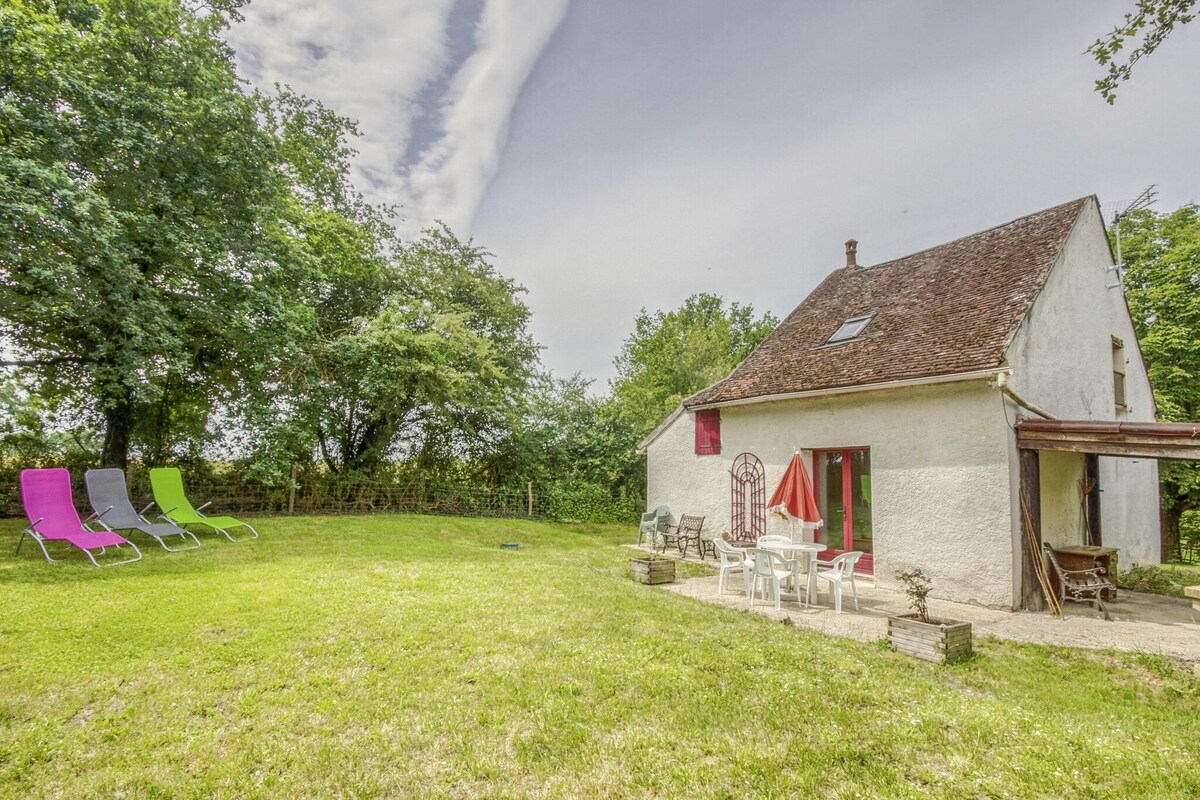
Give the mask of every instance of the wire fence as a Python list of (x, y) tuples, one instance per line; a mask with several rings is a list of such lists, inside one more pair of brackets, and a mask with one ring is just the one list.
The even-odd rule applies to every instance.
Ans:
[[(607, 508), (604, 519), (582, 519), (563, 498), (563, 492), (527, 484), (525, 488), (493, 487), (415, 480), (404, 482), (351, 479), (328, 475), (300, 476), (289, 485), (270, 485), (229, 476), (186, 475), (185, 481), (189, 498), (196, 506), (210, 502), (213, 513), (257, 515), (286, 514), (306, 515), (403, 513), (479, 517), (524, 518), (566, 521), (594, 521), (621, 522), (637, 519), (642, 500), (614, 501), (615, 508)], [(131, 470), (128, 476), (129, 497), (137, 510), (152, 504), (153, 498), (146, 470)], [(18, 482), (0, 480), (0, 517), (23, 517)], [(77, 508), (88, 509), (86, 486), (82, 475), (71, 474)]]

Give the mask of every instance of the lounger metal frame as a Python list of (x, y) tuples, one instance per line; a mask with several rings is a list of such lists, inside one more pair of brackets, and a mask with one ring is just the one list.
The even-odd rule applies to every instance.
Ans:
[[(201, 511), (212, 503), (209, 501), (194, 509), (200, 519), (186, 524), (198, 524), (203, 525), (223, 535), (231, 542), (238, 543), (251, 540), (260, 536), (254, 527), (242, 521), (237, 527), (246, 527), (253, 535), (249, 537), (235, 538), (226, 529), (217, 527), (205, 521), (207, 517)], [(159, 515), (160, 518), (184, 528), (184, 525), (172, 519), (168, 515), (179, 507), (175, 506)]]
[[(115, 533), (119, 530), (130, 532), (137, 531), (153, 538), (168, 552), (180, 552), (199, 548), (201, 544), (195, 535), (182, 526), (172, 522), (179, 530), (165, 535), (166, 536), (179, 536), (186, 542), (189, 537), (195, 544), (189, 546), (177, 547), (170, 547), (163, 540), (164, 536), (141, 528), (116, 528), (109, 525), (103, 520), (103, 516), (114, 508), (110, 506), (105, 511), (98, 514), (94, 513), (87, 518), (85, 522), (95, 519), (106, 531)], [(142, 512), (137, 514), (137, 518), (148, 526), (154, 524), (144, 516), (144, 511), (151, 506), (147, 506)]]
[[(45, 517), (41, 517), (23, 530), (13, 556), (18, 556), (26, 536), (32, 538), (39, 546), (44, 556), (48, 562), (56, 563), (62, 560), (51, 557), (46, 548), (45, 541), (62, 541), (83, 552), (94, 566), (113, 566), (131, 563), (141, 560), (142, 556), (141, 552), (133, 542), (127, 540), (125, 543), (135, 552), (136, 557), (115, 561), (106, 560), (102, 563), (98, 562), (90, 549), (81, 547), (64, 539), (47, 539), (35, 529), (37, 525)], [(101, 546), (97, 554), (103, 556), (107, 550), (107, 546)], [(89, 531), (95, 532), (84, 523), (83, 528)], [(112, 548), (118, 549), (123, 546), (115, 543)]]

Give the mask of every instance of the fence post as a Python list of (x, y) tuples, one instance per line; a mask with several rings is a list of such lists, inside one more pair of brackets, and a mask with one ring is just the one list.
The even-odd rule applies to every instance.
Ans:
[(297, 468), (293, 465), (291, 469), (290, 476), (288, 507), (288, 514), (293, 516), (296, 496), (296, 490)]
[(533, 517), (533, 497), (532, 488), (533, 482), (529, 481), (527, 485), (527, 508), (529, 517)]

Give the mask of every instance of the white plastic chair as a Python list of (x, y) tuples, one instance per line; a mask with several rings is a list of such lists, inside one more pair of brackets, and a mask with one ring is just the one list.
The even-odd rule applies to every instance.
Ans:
[(751, 566), (747, 560), (745, 550), (734, 547), (722, 538), (715, 538), (713, 543), (720, 561), (718, 588), (718, 596), (724, 592), (725, 577), (732, 572), (740, 572), (743, 579), (744, 592), (748, 597), (751, 593)]
[[(760, 548), (771, 549), (773, 545), (779, 544), (784, 545), (790, 545), (794, 543), (790, 537), (781, 535), (766, 535), (759, 537), (756, 541), (756, 546)], [(794, 573), (799, 572), (799, 565), (807, 559), (801, 558), (797, 560), (794, 554), (790, 555), (785, 552), (774, 551), (781, 556)]]
[(854, 573), (854, 567), (859, 558), (865, 554), (860, 551), (851, 551), (839, 555), (830, 562), (828, 568), (818, 567), (816, 571), (816, 579), (828, 582), (830, 586), (830, 592), (836, 613), (841, 613), (842, 597), (842, 586), (847, 583), (850, 585), (853, 595), (855, 610), (859, 610)]
[(776, 610), (780, 609), (782, 585), (783, 581), (790, 581), (793, 576), (792, 564), (778, 553), (770, 550), (759, 548), (747, 548), (746, 556), (752, 563), (752, 584), (750, 594), (750, 607), (753, 608), (755, 595), (762, 586), (763, 600), (767, 599), (766, 590), (769, 584), (771, 588)]

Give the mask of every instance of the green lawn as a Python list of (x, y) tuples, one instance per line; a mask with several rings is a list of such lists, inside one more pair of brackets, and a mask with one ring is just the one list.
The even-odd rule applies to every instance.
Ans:
[[(382, 516), (350, 518), (261, 519), (261, 540), (235, 545), (208, 535), (199, 551), (169, 555), (147, 542), (142, 563), (102, 571), (78, 562), (47, 565), (33, 547), (12, 559), (18, 523), (0, 520), (0, 745), (0, 797), (684, 797), (1193, 798), (1200, 795), (1200, 685), (1188, 669), (1160, 658), (978, 641), (976, 659), (952, 668), (912, 661), (874, 645), (836, 639), (636, 585), (627, 577), (629, 551), (618, 547), (634, 530), (486, 520)], [(516, 553), (498, 547), (504, 541), (522, 542)]]

